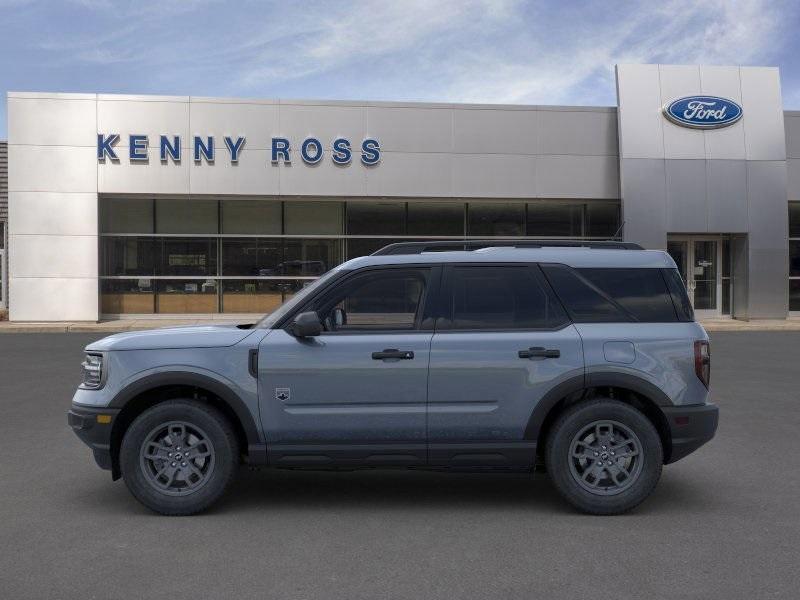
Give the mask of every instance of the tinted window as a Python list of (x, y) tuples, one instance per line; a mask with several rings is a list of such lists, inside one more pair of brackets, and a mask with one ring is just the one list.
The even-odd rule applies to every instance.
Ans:
[(528, 329), (553, 328), (566, 322), (566, 316), (558, 302), (544, 286), (537, 272), (528, 266), (506, 267), (455, 267), (450, 274), (450, 303), (449, 310), (452, 329)]
[(644, 322), (672, 322), (676, 320), (676, 315), (672, 300), (660, 270), (656, 269), (580, 269), (579, 273), (614, 300), (637, 320)]
[(327, 331), (371, 330), (393, 330), (414, 329), (421, 311), (428, 274), (427, 269), (411, 270), (391, 269), (383, 272), (374, 271), (353, 277), (344, 282), (323, 299), (317, 309)]
[(663, 269), (662, 273), (669, 289), (679, 321), (689, 322), (694, 320), (694, 314), (686, 289), (685, 284), (677, 269)]
[(673, 322), (677, 319), (672, 297), (660, 269), (611, 269), (607, 268), (589, 269), (573, 269), (560, 265), (543, 267), (547, 276), (575, 322), (614, 322), (618, 321), (661, 322)]
[(623, 322), (631, 320), (630, 316), (618, 305), (601, 290), (579, 275), (574, 269), (561, 265), (549, 265), (542, 268), (573, 321), (578, 322)]

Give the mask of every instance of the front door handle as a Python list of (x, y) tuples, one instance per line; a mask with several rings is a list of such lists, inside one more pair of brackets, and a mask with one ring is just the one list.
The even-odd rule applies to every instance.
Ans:
[(531, 347), (527, 349), (518, 351), (518, 356), (523, 359), (542, 358), (560, 358), (560, 350), (556, 349), (546, 349), (542, 347)]
[(382, 351), (372, 353), (372, 359), (376, 360), (393, 359), (409, 360), (414, 358), (414, 351), (405, 351), (394, 349), (385, 349)]

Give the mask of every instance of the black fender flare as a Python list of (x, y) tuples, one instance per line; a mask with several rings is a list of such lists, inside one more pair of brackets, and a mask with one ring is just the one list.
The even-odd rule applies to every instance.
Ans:
[(266, 447), (251, 411), (241, 397), (229, 387), (222, 382), (210, 376), (199, 373), (186, 371), (165, 371), (144, 376), (132, 382), (120, 390), (110, 402), (109, 407), (122, 409), (133, 398), (152, 389), (165, 386), (180, 385), (202, 388), (212, 393), (221, 399), (235, 414), (245, 434), (249, 457), (251, 463), (261, 463), (266, 462)]
[(628, 389), (646, 398), (660, 407), (670, 407), (674, 404), (663, 391), (653, 384), (640, 377), (630, 374), (614, 372), (600, 372), (596, 373), (589, 373), (584, 376), (575, 376), (560, 383), (547, 392), (535, 406), (530, 417), (524, 433), (524, 439), (536, 441), (539, 436), (545, 420), (553, 407), (563, 398), (581, 391), (596, 387), (616, 387)]

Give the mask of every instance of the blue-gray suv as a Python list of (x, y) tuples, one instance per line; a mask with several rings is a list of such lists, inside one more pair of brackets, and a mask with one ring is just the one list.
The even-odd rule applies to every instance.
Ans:
[(694, 317), (683, 283), (669, 254), (625, 243), (472, 241), (399, 243), (338, 266), (304, 288), (274, 312), (252, 325), (183, 327), (112, 335), (87, 346), (83, 367), (84, 378), (73, 398), (67, 421), (116, 481), (121, 476), (134, 497), (156, 512), (173, 515), (197, 513), (217, 501), (231, 483), (240, 464), (296, 469), (413, 468), (458, 471), (525, 472), (544, 468), (565, 501), (592, 514), (616, 514), (637, 506), (654, 490), (664, 465), (682, 459), (714, 436), (719, 413), (709, 394), (710, 361), (708, 335)]

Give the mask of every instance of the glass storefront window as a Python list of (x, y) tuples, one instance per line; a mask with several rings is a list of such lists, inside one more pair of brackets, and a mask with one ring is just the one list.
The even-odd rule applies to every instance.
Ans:
[(177, 280), (156, 280), (157, 294), (157, 312), (165, 314), (217, 313), (217, 281), (213, 279), (179, 279)]
[(524, 234), (525, 204), (521, 203), (488, 202), (484, 203), (468, 203), (468, 236), (520, 236)]
[[(285, 278), (315, 278), (348, 258), (367, 255), (391, 243), (423, 238), (476, 236), (609, 237), (618, 231), (620, 204), (607, 201), (484, 201), (418, 200), (352, 201), (198, 198), (104, 198), (100, 199), (100, 278), (122, 277), (126, 279), (102, 279), (101, 304), (105, 314), (142, 313), (268, 312), (310, 280)], [(243, 297), (250, 293), (260, 296), (250, 304)], [(238, 278), (221, 280), (220, 276)]]
[(269, 313), (278, 308), (284, 301), (290, 297), (307, 282), (294, 280), (221, 280), (221, 291), (222, 312), (229, 313)]
[(423, 236), (464, 236), (464, 215), (465, 205), (461, 203), (435, 202), (409, 202), (407, 210), (407, 234)]
[(155, 298), (154, 289), (155, 281), (149, 278), (101, 280), (100, 295), (101, 312), (105, 314), (151, 314), (155, 312), (154, 302)]
[(531, 236), (560, 237), (580, 237), (582, 233), (584, 204), (576, 204), (545, 202), (532, 202), (527, 204), (527, 220), (526, 235)]
[(103, 237), (101, 241), (101, 270), (103, 275), (115, 276), (130, 275), (154, 275), (156, 266), (159, 262), (159, 252), (160, 244), (156, 239), (148, 237)]
[(341, 263), (339, 250), (340, 244), (339, 240), (327, 239), (286, 239), (284, 245), (284, 259), (274, 275), (307, 276), (317, 276), (321, 275), (337, 264)]
[(291, 201), (284, 204), (285, 218), (284, 233), (288, 235), (342, 235), (342, 204), (338, 202)]
[(221, 233), (228, 234), (280, 235), (282, 231), (282, 205), (281, 201), (253, 199), (243, 200), (220, 200), (221, 222)]
[(620, 209), (619, 204), (615, 203), (601, 202), (589, 202), (586, 206), (586, 222), (584, 231), (584, 235), (591, 237), (603, 237), (610, 238), (616, 235), (621, 235), (620, 226)]
[(347, 239), (347, 260), (358, 257), (367, 256), (387, 245), (402, 241), (411, 241), (409, 240), (404, 240), (388, 238), (367, 238), (363, 239)]
[(789, 311), (800, 311), (800, 279), (792, 279), (789, 283)]
[(100, 222), (100, 232), (105, 233), (136, 233), (140, 234), (153, 233), (154, 202), (152, 198), (104, 198), (99, 202)]
[(789, 237), (795, 237), (800, 238), (800, 202), (789, 202)]
[(347, 235), (405, 235), (405, 203), (401, 202), (372, 203), (368, 202), (348, 202), (346, 207), (347, 217)]
[(157, 271), (156, 275), (185, 276), (210, 276), (217, 275), (217, 239), (211, 238), (163, 238), (163, 245), (161, 267)]
[(217, 234), (219, 230), (218, 216), (219, 204), (218, 200), (203, 198), (181, 199), (158, 198), (156, 202), (155, 224), (157, 233), (172, 234)]
[(789, 252), (790, 274), (791, 277), (796, 277), (800, 276), (800, 239), (789, 241)]

